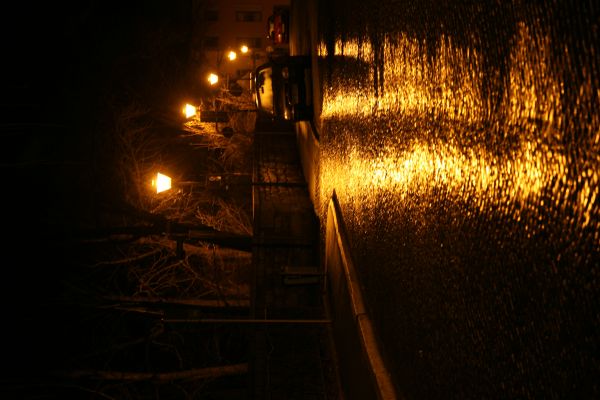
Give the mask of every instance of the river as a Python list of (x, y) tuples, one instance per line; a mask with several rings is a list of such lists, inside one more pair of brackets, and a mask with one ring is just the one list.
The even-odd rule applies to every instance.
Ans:
[(600, 394), (600, 282), (600, 181), (600, 6), (592, 2), (467, 2), (346, 0), (321, 2), (319, 30), (323, 96), (320, 139), (321, 155), (316, 207), (323, 219), (332, 193), (336, 192), (377, 333), (400, 394), (416, 399), (546, 398), (592, 398)]

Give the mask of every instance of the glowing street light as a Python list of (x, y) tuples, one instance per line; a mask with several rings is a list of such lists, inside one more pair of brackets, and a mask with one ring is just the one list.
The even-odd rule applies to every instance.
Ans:
[(237, 53), (236, 52), (232, 50), (233, 51), (229, 51), (228, 56), (228, 58), (230, 61), (234, 61), (237, 57)]
[(192, 192), (212, 187), (216, 187), (224, 185), (227, 190), (227, 182), (231, 179), (247, 176), (249, 174), (243, 173), (232, 173), (217, 175), (202, 175), (198, 177), (201, 180), (188, 180), (190, 181), (177, 180), (173, 181), (171, 177), (159, 172), (152, 178), (151, 185), (157, 194), (176, 188), (178, 193), (182, 193), (184, 190)]
[(159, 173), (156, 174), (156, 178), (152, 180), (152, 185), (155, 189), (156, 187), (156, 192), (157, 194), (171, 189), (171, 178), (168, 176), (159, 172)]
[(256, 67), (256, 61), (258, 57), (259, 59), (259, 54), (254, 51), (251, 49), (245, 44), (244, 44), (240, 46), (240, 52), (245, 55), (251, 57), (252, 63), (252, 71), (254, 71)]
[(188, 103), (187, 105), (186, 103), (183, 109), (183, 113), (185, 116), (185, 117), (189, 119), (197, 114), (197, 107)]
[(214, 73), (210, 73), (207, 78), (210, 85), (215, 85), (217, 82), (218, 84), (219, 79), (218, 75)]

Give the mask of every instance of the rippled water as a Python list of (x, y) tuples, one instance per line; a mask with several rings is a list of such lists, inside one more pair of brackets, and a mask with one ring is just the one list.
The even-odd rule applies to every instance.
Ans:
[(518, 2), (498, 5), (482, 2), (464, 3), (351, 1), (338, 5), (331, 1), (321, 5), (321, 68), (324, 73), (319, 191), (322, 214), (334, 189), (338, 196), (375, 322), (400, 391), (411, 398), (537, 398), (594, 397), (600, 394), (600, 300), (599, 296), (600, 214), (599, 200), (600, 134), (600, 7), (594, 3), (555, 4)]

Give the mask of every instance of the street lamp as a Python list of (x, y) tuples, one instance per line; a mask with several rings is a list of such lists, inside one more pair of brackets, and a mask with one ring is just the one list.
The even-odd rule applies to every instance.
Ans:
[(219, 77), (218, 75), (214, 73), (210, 73), (207, 78), (207, 79), (210, 84), (210, 85), (214, 85), (219, 82)]
[(172, 185), (171, 186), (172, 179), (168, 176), (159, 172), (158, 172), (155, 177), (152, 181), (152, 185), (156, 190), (156, 194), (161, 193), (171, 189)]
[(251, 59), (252, 63), (252, 70), (251, 72), (253, 75), (256, 68), (256, 61), (259, 56), (255, 51), (249, 48), (246, 44), (242, 44), (240, 48), (241, 53), (245, 55), (249, 55)]
[(237, 53), (234, 51), (232, 50), (228, 52), (228, 58), (230, 61), (234, 61), (237, 57)]
[[(219, 81), (219, 75), (215, 73), (210, 73), (207, 78), (209, 83), (211, 86), (215, 86)], [(224, 92), (230, 92), (230, 76), (228, 72), (225, 73), (225, 78), (226, 80), (224, 84), (220, 89)]]
[(158, 195), (159, 194), (170, 190), (173, 188), (177, 188), (179, 194), (186, 188), (191, 192), (200, 189), (205, 189), (214, 186), (219, 186), (227, 180), (229, 176), (235, 177), (247, 174), (240, 173), (214, 174), (199, 175), (199, 180), (188, 181), (180, 180), (173, 181), (171, 177), (158, 171), (152, 180), (152, 186)]
[(229, 122), (229, 117), (225, 111), (220, 111), (216, 109), (216, 105), (213, 103), (214, 110), (203, 109), (199, 106), (195, 106), (188, 103), (183, 107), (183, 113), (187, 120), (195, 116), (201, 122)]
[(190, 117), (196, 116), (197, 112), (197, 107), (188, 103), (183, 107), (183, 113), (187, 119), (192, 118)]

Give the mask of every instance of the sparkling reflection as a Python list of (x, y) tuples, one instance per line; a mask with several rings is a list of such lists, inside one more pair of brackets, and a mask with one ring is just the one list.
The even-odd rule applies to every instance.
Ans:
[[(560, 181), (565, 186), (555, 193), (554, 204), (559, 205), (577, 191), (577, 201), (573, 208), (583, 226), (590, 225), (598, 192), (598, 154), (589, 167), (578, 172), (577, 185), (569, 185), (565, 178), (573, 173), (568, 168), (578, 170), (579, 166), (569, 166), (562, 128), (560, 93), (564, 88), (551, 69), (549, 39), (531, 37), (528, 27), (521, 23), (510, 59), (510, 80), (500, 110), (505, 110), (502, 131), (494, 133), (512, 137), (511, 152), (498, 154), (498, 149), (484, 141), (482, 124), (490, 119), (488, 102), (482, 95), (482, 63), (476, 50), (457, 48), (450, 38), (444, 38), (435, 52), (438, 56), (433, 63), (427, 62), (422, 50), (424, 45), (403, 35), (385, 41), (384, 90), (378, 97), (373, 90), (373, 74), (358, 86), (348, 86), (348, 81), (325, 90), (322, 114), (323, 121), (376, 118), (383, 123), (395, 114), (403, 119), (443, 119), (446, 124), (443, 140), (429, 137), (411, 142), (408, 148), (399, 149), (395, 144), (385, 144), (374, 157), (358, 148), (352, 148), (347, 158), (342, 160), (340, 165), (327, 165), (321, 177), (321, 186), (325, 193), (342, 189), (351, 192), (353, 197), (368, 196), (372, 189), (393, 191), (401, 200), (409, 193), (429, 190), (428, 186), (440, 186), (462, 198), (480, 204), (485, 201), (495, 204), (518, 201), (527, 204), (536, 204), (543, 189)], [(343, 43), (337, 40), (334, 55), (370, 64), (374, 62), (371, 46), (355, 40)], [(593, 136), (591, 142), (597, 148), (600, 134), (597, 117), (588, 128)], [(591, 82), (582, 86), (580, 102), (589, 101)], [(464, 148), (464, 138), (477, 138), (470, 148)], [(325, 45), (320, 44), (321, 57), (327, 57)], [(390, 131), (384, 133), (395, 135), (393, 123), (388, 121)], [(456, 129), (456, 123), (472, 131)], [(599, 228), (596, 218), (594, 229)]]
[(600, 391), (588, 378), (600, 370), (593, 353), (597, 346), (600, 303), (600, 233), (599, 181), (600, 159), (600, 55), (596, 38), (600, 19), (588, 6), (508, 3), (505, 8), (494, 3), (424, 2), (400, 9), (391, 2), (351, 1), (325, 19), (323, 40), (318, 49), (324, 71), (317, 206), (323, 220), (331, 194), (336, 192), (376, 325), (402, 391), (409, 398), (495, 398), (500, 392), (508, 398), (565, 398), (575, 386), (581, 398)]

